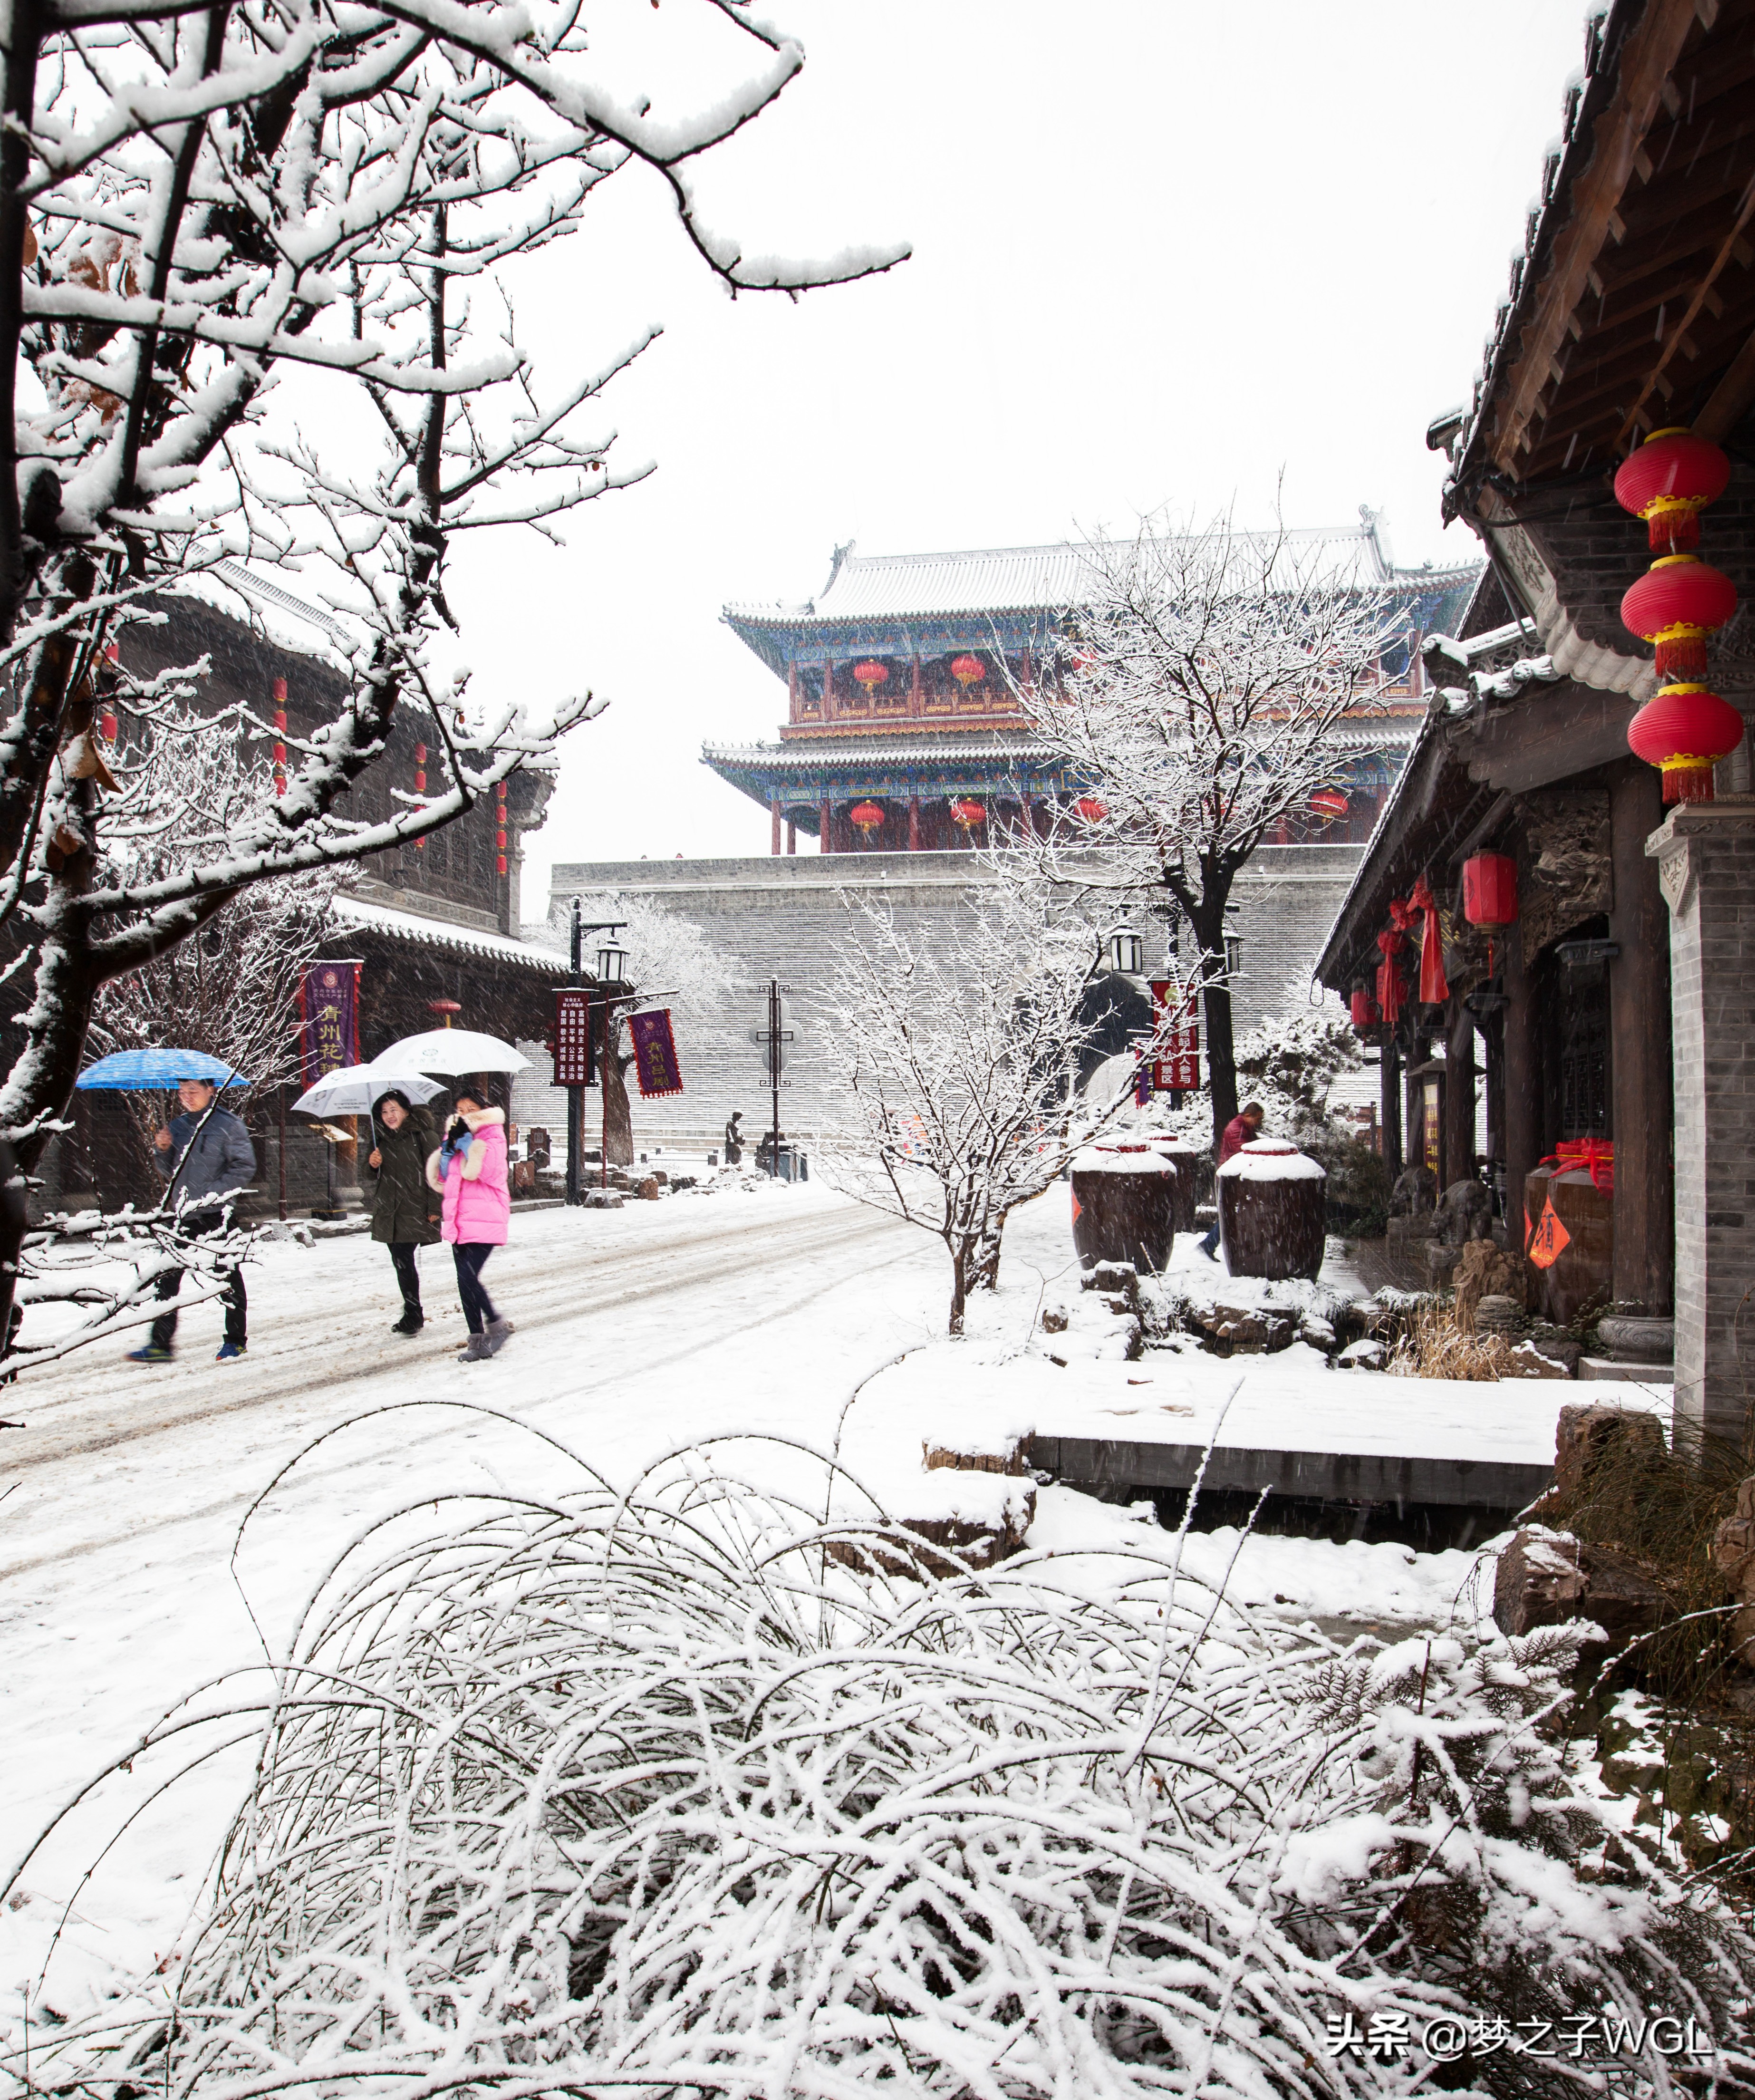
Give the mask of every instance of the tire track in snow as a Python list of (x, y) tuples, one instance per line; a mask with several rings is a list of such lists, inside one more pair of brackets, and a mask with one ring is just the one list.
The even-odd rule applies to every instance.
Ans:
[[(624, 1365), (561, 1386), (546, 1386), (536, 1400), (521, 1408), (516, 1396), (492, 1393), (484, 1382), (478, 1396), (510, 1414), (531, 1413), (608, 1389), (636, 1375), (671, 1366), (738, 1336), (788, 1317), (861, 1276), (894, 1265), (928, 1249), (911, 1234), (908, 1242), (851, 1272), (825, 1277), (790, 1298), (765, 1304), (746, 1320), (718, 1325), (664, 1354), (642, 1357), (637, 1366)], [(112, 1533), (0, 1566), (0, 1585), (42, 1568), (60, 1565), (179, 1526), (245, 1508), (260, 1491), (263, 1482), (257, 1480), (206, 1503), (135, 1524), (125, 1533)], [(754, 1258), (650, 1284), (631, 1286), (603, 1307), (649, 1300), (702, 1282), (724, 1281), (761, 1264)], [(355, 1472), (363, 1462), (356, 1457), (302, 1469), (293, 1477), (298, 1486), (311, 1486)], [(453, 1414), (448, 1420), (436, 1420), (433, 1429), (409, 1440), (428, 1448), (450, 1436), (466, 1436), (476, 1425), (467, 1415)], [(864, 1231), (839, 1233), (836, 1238), (849, 1246), (884, 1233), (868, 1227)], [(210, 1414), (234, 1413), (253, 1403), (240, 1401), (234, 1406), (206, 1410)], [(553, 1325), (562, 1316), (558, 1311), (530, 1324)], [(83, 1455), (79, 1449), (67, 1446), (58, 1456), (70, 1458)], [(311, 1383), (326, 1386), (334, 1382), (326, 1378)], [(894, 1220), (884, 1224), (906, 1231)], [(385, 1462), (381, 1454), (365, 1463)], [(163, 1424), (165, 1430), (188, 1424)]]

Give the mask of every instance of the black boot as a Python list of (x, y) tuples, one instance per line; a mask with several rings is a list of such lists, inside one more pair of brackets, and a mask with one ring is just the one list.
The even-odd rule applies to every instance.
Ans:
[(412, 1335), (421, 1331), (424, 1323), (424, 1317), (421, 1307), (417, 1304), (405, 1304), (402, 1318), (390, 1329), (393, 1335)]

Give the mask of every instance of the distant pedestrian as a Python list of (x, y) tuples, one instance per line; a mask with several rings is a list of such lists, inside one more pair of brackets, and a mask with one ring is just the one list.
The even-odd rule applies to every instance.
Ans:
[[(179, 1081), (178, 1092), (183, 1112), (154, 1136), (154, 1165), (167, 1178), (166, 1207), (178, 1212), (175, 1231), (179, 1242), (187, 1244), (223, 1234), (229, 1226), (232, 1199), (254, 1180), (258, 1169), (254, 1146), (244, 1124), (236, 1116), (215, 1105), (215, 1087), (205, 1079)], [(241, 1270), (234, 1261), (223, 1297), (225, 1309), (224, 1339), (217, 1357), (222, 1362), (240, 1359), (247, 1348), (247, 1299)], [(127, 1360), (144, 1365), (170, 1361), (179, 1315), (174, 1306), (153, 1321), (147, 1345), (130, 1353)], [(160, 1300), (174, 1300), (179, 1293), (184, 1271), (181, 1264), (159, 1274), (155, 1293)]]
[[(1259, 1102), (1248, 1102), (1226, 1125), (1220, 1139), (1218, 1165), (1222, 1166), (1259, 1133), (1265, 1112)], [(1216, 1217), (1210, 1229), (1200, 1243), (1202, 1251), (1216, 1261), (1221, 1227)]]
[(482, 1270), (494, 1246), (505, 1245), (509, 1236), (509, 1198), (504, 1114), (486, 1100), (485, 1089), (470, 1085), (456, 1095), (456, 1115), (440, 1147), (432, 1154), (426, 1167), (427, 1185), (443, 1196), (442, 1235), (452, 1246), (460, 1295), (470, 1339), (458, 1361), (475, 1362), (496, 1353), (513, 1331), (512, 1324), (499, 1315), (481, 1279)]
[(381, 1133), (367, 1162), (377, 1177), (373, 1202), (372, 1238), (388, 1247), (402, 1297), (402, 1315), (390, 1331), (400, 1335), (417, 1335), (425, 1324), (415, 1249), (440, 1241), (441, 1199), (429, 1186), (425, 1167), (435, 1136), (430, 1119), (401, 1091), (392, 1089), (374, 1104), (373, 1115)]

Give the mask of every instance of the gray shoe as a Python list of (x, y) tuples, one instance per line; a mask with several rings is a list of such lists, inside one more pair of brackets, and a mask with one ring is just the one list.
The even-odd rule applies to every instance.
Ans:
[(513, 1323), (509, 1320), (502, 1317), (492, 1320), (487, 1323), (487, 1334), (489, 1354), (496, 1354), (515, 1330)]
[(459, 1352), (456, 1359), (460, 1363), (487, 1360), (493, 1352), (493, 1345), (487, 1335), (471, 1335), (465, 1347)]

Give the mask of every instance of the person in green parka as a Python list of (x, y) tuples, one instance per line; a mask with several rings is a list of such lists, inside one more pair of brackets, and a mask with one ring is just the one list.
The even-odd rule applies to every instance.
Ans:
[(373, 1106), (379, 1140), (366, 1162), (377, 1176), (373, 1208), (372, 1238), (388, 1246), (403, 1299), (403, 1314), (390, 1331), (403, 1336), (419, 1333), (424, 1323), (415, 1248), (437, 1243), (440, 1237), (439, 1199), (428, 1186), (426, 1171), (427, 1154), (436, 1141), (429, 1119), (399, 1090), (390, 1090)]

